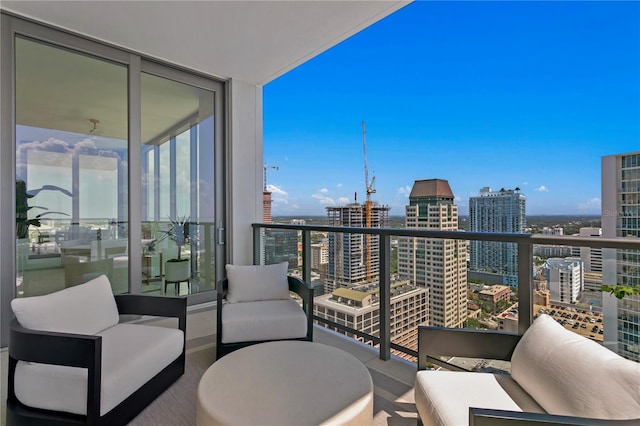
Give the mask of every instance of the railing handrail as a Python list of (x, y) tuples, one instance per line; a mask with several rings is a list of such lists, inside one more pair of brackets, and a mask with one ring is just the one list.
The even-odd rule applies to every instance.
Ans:
[(473, 241), (486, 241), (520, 243), (524, 242), (537, 245), (561, 245), (579, 247), (603, 248), (636, 250), (640, 250), (640, 237), (618, 237), (614, 238), (571, 236), (555, 236), (540, 234), (516, 233), (502, 233), (434, 230), (410, 228), (375, 228), (317, 225), (305, 225), (270, 223), (253, 223), (252, 228), (286, 229), (304, 231), (331, 232), (382, 235), (426, 238), (459, 239)]

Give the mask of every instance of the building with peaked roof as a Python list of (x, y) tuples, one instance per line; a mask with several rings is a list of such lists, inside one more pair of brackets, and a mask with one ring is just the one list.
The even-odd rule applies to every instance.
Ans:
[[(400, 279), (407, 280), (413, 284), (429, 289), (430, 324), (447, 327), (462, 327), (467, 317), (467, 280), (466, 267), (467, 241), (426, 238), (399, 237), (398, 248), (398, 275)], [(415, 228), (433, 230), (458, 230), (458, 209), (454, 202), (454, 196), (447, 180), (440, 179), (416, 180), (409, 196), (409, 203), (406, 207), (406, 228)]]

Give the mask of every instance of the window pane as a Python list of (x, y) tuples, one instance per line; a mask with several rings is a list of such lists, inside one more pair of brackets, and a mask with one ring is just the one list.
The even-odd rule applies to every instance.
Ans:
[(127, 186), (127, 68), (110, 62), (23, 38), (16, 38), (16, 162), (17, 296), (22, 297), (48, 293), (81, 283), (103, 273), (108, 275), (115, 293), (128, 292), (128, 261), (126, 256), (128, 241)]
[(142, 162), (143, 278), (143, 292), (162, 294), (191, 294), (215, 289), (214, 256), (214, 171), (214, 92), (143, 72), (141, 79), (142, 91)]

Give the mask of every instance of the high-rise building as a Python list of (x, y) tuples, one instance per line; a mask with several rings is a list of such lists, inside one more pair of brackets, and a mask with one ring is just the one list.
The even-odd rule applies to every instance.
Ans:
[[(637, 239), (640, 235), (640, 151), (631, 153), (606, 156), (601, 158), (602, 207), (601, 218), (603, 238), (624, 237)], [(627, 296), (621, 300), (604, 293), (603, 298), (604, 332), (605, 345), (625, 357), (640, 362), (640, 296)], [(640, 250), (628, 250), (602, 249), (603, 263), (603, 284), (611, 284), (640, 286)]]
[[(512, 190), (505, 190), (493, 191), (488, 187), (482, 187), (479, 196), (469, 198), (469, 230), (473, 232), (514, 233), (523, 233), (526, 226), (526, 197), (519, 192), (519, 188)], [(470, 270), (501, 275), (503, 284), (517, 287), (518, 262), (517, 244), (487, 241), (470, 241)]]
[[(367, 284), (367, 250), (370, 250), (370, 282), (379, 282), (379, 267), (380, 263), (379, 250), (379, 236), (371, 235), (368, 245), (364, 234), (356, 234), (335, 232), (328, 235), (329, 253), (325, 284), (325, 293), (330, 293), (340, 287), (352, 287), (358, 285)], [(366, 227), (366, 211), (365, 204), (353, 203), (340, 207), (326, 207), (330, 226), (362, 227)], [(388, 226), (390, 207), (374, 203), (371, 208), (371, 227), (378, 228)]]
[[(429, 310), (430, 324), (447, 327), (463, 327), (467, 316), (467, 278), (466, 267), (467, 245), (466, 241), (416, 237), (400, 237), (398, 243), (398, 274), (400, 279), (408, 280), (413, 284), (429, 289)], [(458, 230), (458, 209), (454, 202), (454, 197), (448, 182), (441, 179), (415, 180), (409, 199), (409, 204), (406, 208), (406, 228), (418, 228), (428, 230)]]
[[(584, 268), (585, 272), (602, 273), (602, 249), (587, 247), (572, 247), (572, 256), (581, 258), (584, 264)], [(577, 236), (583, 237), (602, 237), (602, 228), (596, 227), (581, 227)]]
[(321, 265), (326, 265), (329, 261), (329, 254), (328, 245), (321, 243), (311, 244), (311, 269), (316, 270), (320, 269)]
[(550, 300), (565, 303), (576, 303), (580, 295), (584, 288), (584, 277), (583, 264), (580, 258), (548, 258), (541, 268), (550, 293)]
[[(286, 261), (289, 265), (289, 269), (294, 269), (298, 267), (298, 237), (296, 231), (280, 229), (262, 229), (261, 257), (264, 264), (269, 264), (278, 263)], [(263, 192), (263, 223), (272, 223), (271, 207), (272, 203), (271, 193), (265, 185)]]
[(272, 223), (271, 204), (272, 206), (272, 196), (271, 198), (272, 193), (265, 188), (263, 191), (263, 223)]

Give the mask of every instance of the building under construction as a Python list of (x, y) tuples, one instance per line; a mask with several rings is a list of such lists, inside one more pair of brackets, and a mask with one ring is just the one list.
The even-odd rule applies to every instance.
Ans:
[[(350, 287), (379, 281), (379, 267), (380, 263), (379, 248), (379, 237), (372, 234), (368, 240), (364, 234), (336, 233), (329, 233), (329, 260), (324, 287), (325, 293), (330, 293), (341, 287)], [(360, 227), (366, 227), (367, 221), (367, 209), (365, 204), (353, 203), (342, 207), (326, 207), (329, 220), (331, 226)], [(375, 228), (387, 227), (389, 223), (389, 215), (390, 207), (371, 202), (370, 207), (370, 227)]]

